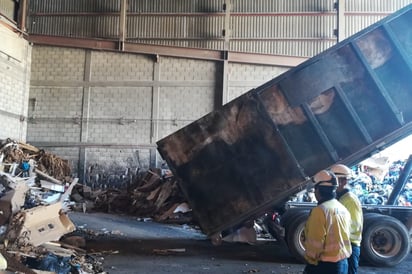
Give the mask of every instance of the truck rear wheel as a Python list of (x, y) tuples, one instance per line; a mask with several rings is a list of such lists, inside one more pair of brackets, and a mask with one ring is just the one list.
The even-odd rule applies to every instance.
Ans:
[(298, 216), (302, 214), (302, 212), (307, 212), (305, 213), (309, 214), (309, 210), (300, 208), (290, 208), (282, 215), (281, 222), (280, 224), (287, 230), (291, 222), (293, 222), (296, 218)]
[(393, 266), (398, 264), (406, 258), (410, 250), (410, 241), (408, 232), (405, 226), (398, 220), (390, 216), (382, 215), (378, 219), (375, 214), (371, 216), (371, 218), (365, 218), (361, 247), (361, 256), (370, 263), (376, 266)]
[(305, 224), (307, 220), (309, 215), (309, 211), (301, 211), (298, 215), (294, 217), (294, 221), (293, 219), (286, 228), (286, 242), (288, 246), (290, 252), (299, 262), (305, 263), (304, 255), (305, 249), (303, 244), (304, 240), (304, 232)]

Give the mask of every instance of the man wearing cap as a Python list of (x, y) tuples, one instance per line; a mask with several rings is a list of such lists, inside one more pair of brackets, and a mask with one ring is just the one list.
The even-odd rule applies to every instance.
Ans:
[(338, 179), (337, 195), (337, 199), (347, 208), (351, 216), (350, 237), (352, 248), (352, 255), (348, 259), (348, 274), (356, 274), (359, 266), (360, 250), (360, 245), (362, 237), (363, 223), (363, 216), (362, 207), (360, 202), (358, 198), (354, 193), (350, 192), (347, 186), (348, 180), (352, 179), (352, 173), (351, 169), (344, 165), (340, 164), (336, 164), (329, 169), (333, 172)]
[(307, 262), (304, 273), (309, 274), (347, 274), (348, 268), (347, 258), (351, 255), (350, 230), (350, 215), (347, 209), (336, 199), (337, 177), (331, 172), (326, 170), (322, 170), (313, 177), (316, 198), (319, 204), (312, 209), (305, 226), (304, 235), (305, 258)]

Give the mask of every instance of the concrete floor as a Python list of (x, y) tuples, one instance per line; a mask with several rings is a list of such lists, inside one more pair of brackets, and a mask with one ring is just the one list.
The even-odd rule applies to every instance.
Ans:
[[(287, 249), (275, 241), (260, 240), (257, 245), (251, 245), (240, 243), (224, 243), (219, 246), (213, 246), (209, 240), (199, 231), (184, 225), (167, 225), (150, 222), (140, 221), (136, 218), (98, 213), (93, 214), (72, 212), (68, 216), (79, 228), (87, 228), (105, 236), (87, 240), (87, 248), (89, 252), (103, 253), (104, 259), (104, 269), (110, 274), (141, 273), (231, 273), (268, 273), (289, 274), (302, 273), (304, 265), (299, 263), (288, 253)], [(412, 254), (405, 261), (393, 268), (378, 268), (362, 264), (358, 273), (373, 274), (382, 274), (392, 272), (399, 274), (411, 273), (412, 265)]]

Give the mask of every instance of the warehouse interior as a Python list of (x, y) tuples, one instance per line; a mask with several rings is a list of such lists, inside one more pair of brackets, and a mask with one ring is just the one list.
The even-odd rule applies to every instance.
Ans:
[[(340, 15), (334, 1), (298, 1), (295, 5), (285, 1), (260, 1), (252, 4), (248, 1), (213, 1), (207, 4), (202, 1), (186, 1), (159, 3), (151, 1), (86, 1), (83, 6), (71, 1), (4, 1), (2, 3), (2, 35), (8, 39), (2, 45), (4, 73), (2, 91), (11, 96), (13, 104), (3, 101), (1, 118), (5, 125), (0, 137), (21, 140), (47, 149), (71, 161), (74, 173), (82, 181), (90, 181), (91, 166), (95, 172), (118, 177), (127, 170), (161, 165), (162, 161), (156, 151), (155, 142), (222, 105), (317, 54), (405, 5), (408, 1), (396, 1), (388, 5), (385, 1), (361, 5), (355, 1), (340, 1), (346, 5), (344, 15)], [(101, 178), (97, 184), (122, 184), (120, 179), (113, 183)], [(24, 16), (24, 20), (15, 21), (15, 16)], [(25, 5), (24, 12), (14, 9)]]
[[(72, 205), (78, 211), (89, 212), (91, 205), (84, 199), (92, 197), (96, 209), (121, 215), (128, 209), (144, 225), (150, 213), (159, 220), (183, 224), (191, 218), (181, 212), (170, 217), (177, 207), (185, 204), (186, 200), (157, 148), (157, 142), (246, 93), (312, 58), (389, 15), (411, 4), (412, 0), (295, 0), (258, 0), (178, 0), (0, 0), (0, 138), (3, 153), (6, 147), (19, 146), (29, 158), (48, 167), (43, 152), (62, 168), (51, 176), (40, 170), (38, 174), (58, 185), (65, 185), (62, 194), (69, 188), (78, 198)], [(156, 254), (179, 254), (182, 250), (161, 246)], [(149, 196), (155, 188), (167, 196), (161, 198)], [(200, 240), (205, 237), (190, 229), (190, 236)], [(105, 273), (102, 268), (94, 268), (90, 273)], [(130, 273), (115, 268), (108, 273)], [(68, 221), (67, 232), (75, 230)], [(75, 215), (73, 219), (85, 222), (82, 217)], [(248, 267), (246, 271), (251, 274), (255, 269)], [(380, 157), (388, 155), (375, 150)], [(125, 188), (134, 192), (121, 193)], [(212, 273), (204, 269), (197, 273)], [(411, 147), (407, 140), (403, 147)], [(187, 273), (200, 270), (191, 268)], [(77, 273), (89, 273), (84, 269)], [(79, 190), (78, 185), (87, 187)], [(379, 150), (386, 148), (385, 143)], [(163, 207), (166, 200), (170, 203)]]

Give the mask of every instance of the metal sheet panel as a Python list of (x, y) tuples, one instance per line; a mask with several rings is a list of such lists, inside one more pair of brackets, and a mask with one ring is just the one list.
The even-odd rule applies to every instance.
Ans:
[(52, 16), (31, 16), (27, 29), (32, 34), (37, 34), (73, 37), (90, 37), (113, 38), (117, 38), (119, 31), (119, 21), (118, 16), (102, 15), (97, 16), (58, 16), (60, 17)]
[(128, 6), (128, 11), (134, 13), (136, 12), (153, 13), (202, 13), (221, 12), (223, 7), (224, 0), (210, 0), (206, 1), (202, 0), (182, 0), (178, 1), (172, 0), (173, 1), (157, 0), (136, 0), (134, 1), (129, 1)]
[(213, 233), (220, 224), (225, 224), (266, 202), (271, 202), (273, 197), (283, 196), (288, 190), (293, 189), (303, 178), (287, 150), (282, 144), (282, 137), (273, 129), (271, 121), (265, 112), (258, 111), (264, 108), (261, 102), (250, 93), (231, 101), (223, 110), (211, 114), (186, 127), (159, 143), (160, 150), (182, 180), (181, 185), (188, 198), (192, 208), (206, 233)]
[(335, 44), (334, 30), (336, 27), (336, 16), (333, 14), (321, 15), (303, 15), (277, 15), (251, 16), (233, 15), (231, 18), (231, 27), (232, 25), (230, 44), (230, 49), (234, 51), (251, 52), (270, 54), (288, 55), (297, 56), (312, 56), (322, 51)]
[(391, 13), (396, 11), (412, 3), (412, 0), (373, 0), (368, 1), (350, 0), (345, 0), (346, 10), (348, 12), (374, 12)]
[(404, 7), (412, 3), (412, 0), (396, 0), (388, 1), (384, 0), (366, 1), (351, 0), (347, 1), (346, 0), (345, 21), (346, 36), (350, 36), (363, 29), (380, 20), (391, 13)]
[(275, 15), (253, 16), (231, 15), (231, 38), (275, 38), (279, 39), (296, 38), (333, 38), (333, 31), (336, 26), (336, 18), (335, 14), (321, 15), (302, 15), (285, 15), (279, 16)]
[(230, 50), (232, 51), (249, 52), (278, 55), (295, 56), (311, 57), (319, 53), (336, 44), (335, 40), (309, 39), (298, 39), (294, 40), (290, 39), (286, 40), (278, 39), (280, 40), (271, 40), (265, 41), (263, 40), (258, 43), (255, 41), (245, 40), (234, 40), (230, 42)]
[(380, 20), (386, 16), (384, 15), (363, 15), (349, 14), (345, 16), (346, 36), (350, 36), (367, 27)]
[(324, 0), (313, 0), (309, 1), (305, 0), (279, 0), (275, 1), (271, 0), (257, 0), (251, 1), (237, 0), (233, 0), (232, 3), (233, 8), (232, 9), (233, 12), (272, 12), (310, 12), (329, 11), (333, 11), (334, 1)]
[(28, 0), (30, 13), (61, 13), (84, 12), (94, 12), (98, 13), (111, 12), (120, 12), (120, 1), (116, 0), (89, 0), (85, 1), (73, 0), (34, 0), (36, 1)]
[(221, 16), (208, 16), (186, 15), (164, 15), (159, 14), (155, 15), (129, 15), (127, 23), (128, 39), (134, 39), (138, 38), (143, 39), (184, 39), (190, 40), (191, 39), (206, 39), (222, 38), (222, 27), (224, 18)]

